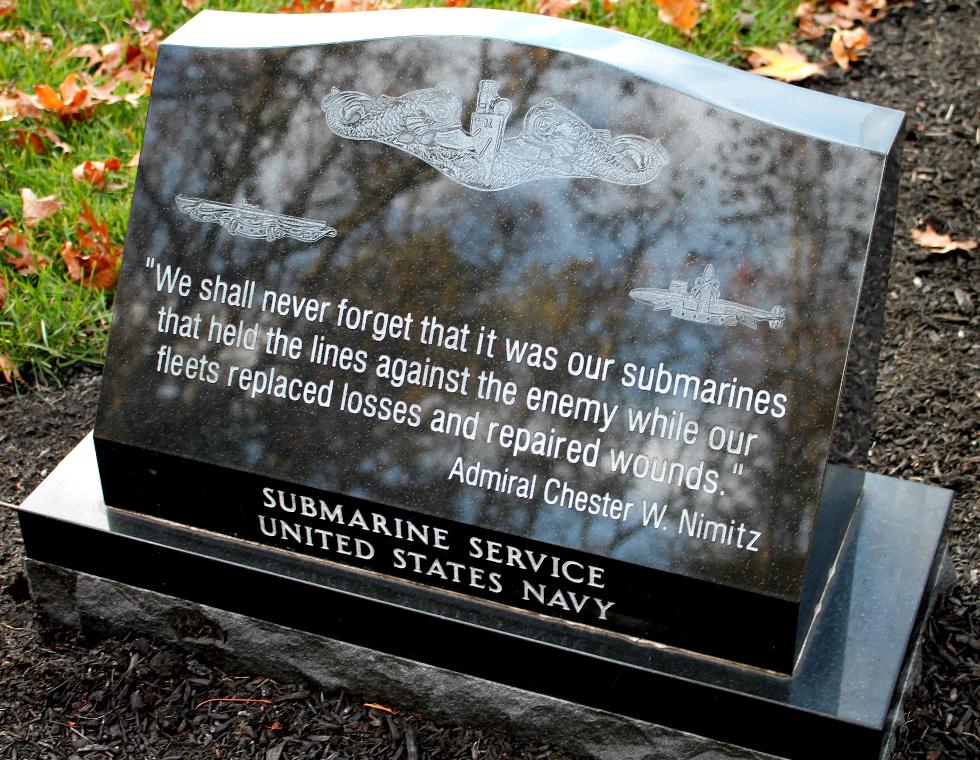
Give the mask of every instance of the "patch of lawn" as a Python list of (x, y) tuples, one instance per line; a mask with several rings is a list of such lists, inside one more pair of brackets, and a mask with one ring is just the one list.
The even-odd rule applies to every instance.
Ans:
[[(48, 111), (35, 118), (10, 118), (0, 126), (0, 165), (5, 180), (0, 184), (0, 220), (11, 219), (16, 232), (26, 235), (28, 248), (35, 257), (48, 261), (37, 274), (19, 274), (7, 257), (18, 256), (9, 247), (0, 256), (0, 284), (6, 281), (6, 297), (0, 287), (0, 353), (30, 378), (57, 379), (59, 370), (77, 361), (101, 363), (105, 352), (112, 294), (80, 285), (69, 278), (60, 252), (66, 241), (77, 244), (80, 215), (87, 206), (95, 218), (107, 224), (111, 240), (118, 245), (124, 240), (135, 171), (125, 167), (109, 176), (107, 186), (122, 185), (113, 189), (98, 188), (72, 178), (72, 169), (83, 161), (117, 158), (125, 165), (140, 147), (148, 99), (143, 96), (135, 105), (125, 102), (97, 105), (89, 117), (64, 121)], [(140, 37), (129, 21), (140, 16), (130, 0), (21, 0), (15, 13), (0, 20), (0, 30), (26, 29), (50, 41), (26, 44), (19, 38), (0, 44), (0, 90), (33, 93), (35, 85), (49, 84), (55, 91), (73, 73), (94, 71), (82, 58), (68, 57), (69, 50), (88, 42), (98, 47), (125, 37), (134, 42)], [(656, 5), (646, 0), (622, 0), (616, 3), (582, 0), (566, 17), (602, 26), (608, 26), (730, 64), (741, 60), (740, 48), (751, 45), (771, 46), (792, 36), (794, 0), (711, 0), (691, 36), (660, 22)], [(150, 27), (168, 34), (194, 15), (177, 0), (139, 4)], [(29, 188), (38, 196), (54, 195), (65, 205), (56, 214), (28, 228), (22, 214), (20, 188)], [(214, 9), (267, 12), (279, 10), (285, 0), (214, 0), (201, 6)], [(73, 151), (67, 155), (45, 139), (46, 151), (39, 153), (18, 137), (19, 130), (33, 131), (48, 128)], [(536, 3), (528, 0), (471, 0), (470, 6), (533, 12)], [(443, 2), (403, 0), (403, 7), (442, 6)]]

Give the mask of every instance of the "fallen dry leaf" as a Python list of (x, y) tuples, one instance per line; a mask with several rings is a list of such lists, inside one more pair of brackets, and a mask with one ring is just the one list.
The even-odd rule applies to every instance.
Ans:
[(6, 277), (2, 274), (0, 274), (0, 309), (3, 309), (6, 303), (8, 289)]
[(376, 703), (364, 703), (363, 706), (364, 707), (381, 711), (394, 715), (398, 714), (395, 710), (386, 706)]
[(568, 12), (579, 5), (579, 0), (538, 0), (535, 11), (538, 14), (555, 17), (561, 16)]
[(31, 226), (55, 214), (63, 205), (54, 194), (39, 199), (30, 188), (21, 188), (20, 192), (23, 206), (23, 221), (25, 225)]
[(47, 84), (35, 85), (38, 106), (43, 109), (55, 113), (64, 121), (79, 120), (90, 115), (95, 105), (90, 98), (88, 89), (79, 85), (79, 77), (74, 73), (68, 75), (56, 91)]
[(858, 60), (858, 52), (866, 47), (869, 42), (869, 35), (863, 27), (857, 27), (849, 30), (838, 29), (834, 33), (830, 47), (831, 52), (836, 63), (843, 69), (848, 69), (851, 62)]
[(310, 0), (304, 3), (299, 0), (295, 0), (292, 4), (287, 6), (283, 6), (280, 10), (281, 13), (331, 13), (334, 9), (334, 0)]
[(849, 28), (855, 21), (870, 22), (876, 21), (883, 17), (887, 11), (887, 0), (839, 0), (830, 3), (830, 8), (835, 17), (835, 22), (838, 26)]
[(699, 0), (655, 0), (658, 7), (658, 19), (664, 23), (686, 32), (690, 32), (696, 24), (700, 17), (700, 11)]
[(25, 252), (19, 256), (7, 255), (6, 260), (14, 269), (18, 274), (25, 275), (37, 274), (41, 268), (50, 264), (50, 260), (42, 256), (36, 256), (25, 249)]
[(143, 16), (142, 11), (137, 11), (134, 19), (126, 19), (126, 23), (133, 29), (138, 32), (143, 33), (150, 31), (151, 25)]
[(53, 44), (52, 39), (41, 34), (24, 28), (18, 28), (10, 30), (4, 30), (0, 31), (0, 44), (9, 44), (17, 42), (21, 42), (25, 51), (35, 47), (45, 51), (51, 51)]
[(801, 80), (812, 76), (824, 74), (824, 68), (818, 64), (807, 61), (804, 55), (791, 45), (787, 43), (780, 43), (777, 50), (760, 47), (752, 47), (748, 49), (753, 53), (749, 57), (749, 64), (755, 67), (749, 72), (788, 82)]
[(334, 0), (332, 12), (337, 13), (341, 12), (364, 11), (387, 10), (397, 9), (401, 7), (400, 0)]
[(16, 90), (0, 94), (0, 122), (23, 118), (40, 118), (41, 112), (34, 97), (23, 92)]
[(833, 20), (833, 14), (817, 14), (815, 2), (801, 2), (795, 12), (799, 34), (805, 39), (811, 40), (818, 39), (824, 36)]
[(469, 0), (444, 0), (444, 7), (456, 8), (461, 7), (468, 7), (469, 3)]
[(912, 229), (910, 233), (913, 240), (919, 246), (930, 249), (934, 253), (946, 253), (956, 250), (968, 251), (977, 248), (978, 244), (976, 240), (957, 241), (952, 239), (951, 235), (937, 233), (930, 224), (924, 229)]
[(141, 151), (137, 151), (126, 164), (126, 168), (137, 168), (139, 164), (140, 157)]
[(122, 246), (111, 243), (107, 224), (96, 219), (88, 206), (83, 204), (83, 209), (76, 232), (78, 239), (78, 246), (67, 240), (63, 245), (61, 251), (70, 279), (88, 287), (103, 289), (111, 288), (116, 282), (121, 261)]
[(28, 275), (37, 273), (41, 267), (51, 263), (47, 258), (33, 255), (28, 247), (26, 235), (15, 230), (13, 220), (7, 219), (0, 226), (0, 249), (10, 249), (16, 252), (18, 256), (7, 255), (6, 260), (18, 274)]
[(182, 0), (181, 3), (182, 6), (192, 12), (197, 10), (204, 4), (205, 0)]
[(20, 129), (14, 130), (13, 142), (20, 147), (26, 147), (41, 155), (47, 152), (47, 146), (45, 140), (50, 141), (54, 146), (66, 154), (71, 153), (72, 149), (68, 144), (61, 140), (57, 134), (47, 127), (37, 127), (33, 129)]
[(0, 374), (2, 374), (6, 382), (10, 384), (15, 381), (21, 381), (22, 377), (12, 360), (6, 354), (0, 354)]
[(0, 17), (8, 17), (14, 15), (17, 10), (17, 4), (16, 0), (0, 0)]
[(44, 141), (39, 134), (30, 130), (22, 129), (16, 129), (11, 139), (16, 146), (22, 148), (26, 148), (38, 154), (43, 154), (47, 152), (47, 147)]
[[(106, 182), (106, 171), (118, 171), (122, 165), (118, 158), (111, 158), (104, 161), (95, 161), (87, 160), (75, 167), (72, 171), (73, 178), (79, 181), (87, 182), (98, 187), (104, 187)], [(113, 185), (108, 189), (118, 189), (118, 185)]]
[[(71, 50), (68, 55), (72, 57), (85, 58), (85, 68), (94, 68), (94, 75), (109, 80), (104, 84), (97, 85), (89, 78), (85, 76), (89, 96), (92, 101), (110, 103), (125, 101), (133, 105), (150, 91), (155, 68), (158, 47), (163, 34), (161, 29), (152, 29), (142, 33), (134, 40), (128, 36), (100, 45), (84, 44)], [(121, 95), (117, 93), (118, 87), (125, 82), (131, 92)], [(142, 29), (143, 25), (137, 24)]]

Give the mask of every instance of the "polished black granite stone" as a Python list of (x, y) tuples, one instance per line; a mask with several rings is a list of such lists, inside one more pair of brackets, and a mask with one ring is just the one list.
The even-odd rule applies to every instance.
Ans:
[(913, 646), (933, 595), (946, 548), (943, 532), (952, 494), (944, 489), (876, 475), (867, 476), (864, 495), (816, 623), (793, 676), (782, 677), (640, 642), (590, 627), (569, 625), (507, 606), (485, 604), (463, 595), (387, 579), (380, 575), (107, 508), (103, 502), (91, 438), (86, 438), (21, 506), (20, 517), (27, 557), (469, 674), (781, 756), (799, 758), (855, 757), (877, 758), (888, 735), (909, 648)]
[[(551, 19), (482, 12), (412, 12), (290, 21), (204, 13), (161, 45), (130, 222), (95, 437), (107, 504), (639, 637), (780, 671), (793, 668), (862, 487), (860, 475), (831, 481), (826, 470), (843, 378), (870, 377), (884, 287), (901, 114), (773, 83), (620, 34)], [(437, 410), (455, 411), (472, 423), (473, 439), (432, 428)], [(488, 375), (515, 384), (513, 401), (485, 397), (507, 391)], [(633, 431), (632, 426), (660, 419), (664, 434)], [(552, 390), (565, 411), (541, 411)], [(536, 434), (542, 450), (518, 450)], [(862, 450), (859, 439), (845, 436), (845, 449)], [(426, 537), (399, 533), (410, 522)], [(860, 431), (864, 416), (846, 417)]]

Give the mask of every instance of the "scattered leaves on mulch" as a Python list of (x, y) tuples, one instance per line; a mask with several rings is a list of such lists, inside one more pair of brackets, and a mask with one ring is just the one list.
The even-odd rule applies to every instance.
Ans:
[(834, 31), (833, 37), (830, 45), (830, 49), (835, 62), (843, 69), (848, 69), (851, 62), (857, 61), (861, 52), (867, 47), (870, 39), (866, 30), (862, 26), (852, 29), (838, 29)]
[[(830, 35), (827, 51), (830, 55), (810, 63), (805, 54), (787, 43), (780, 44), (779, 50), (755, 47), (746, 49), (752, 72), (783, 81), (792, 82), (824, 74), (824, 66), (833, 63), (846, 70), (866, 52), (872, 38), (865, 27), (880, 20), (888, 11), (887, 0), (805, 0), (796, 7), (797, 36), (811, 48), (816, 48)], [(820, 55), (820, 49), (815, 49), (810, 56)]]
[(22, 680), (16, 694), (11, 694), (0, 722), (0, 756), (46, 757), (53, 746), (81, 757), (242, 758), (265, 760), (319, 760), (323, 758), (495, 758), (569, 760), (571, 756), (536, 742), (517, 742), (498, 732), (443, 727), (418, 715), (404, 715), (344, 694), (330, 695), (295, 684), (281, 684), (263, 677), (234, 677), (141, 637), (128, 642), (108, 640), (95, 650), (74, 644), (70, 634), (54, 631), (50, 644), (35, 643), (43, 657), (19, 648), (4, 664)]
[(934, 253), (946, 253), (957, 250), (969, 251), (977, 248), (978, 243), (974, 240), (957, 241), (952, 239), (951, 235), (937, 233), (930, 224), (923, 229), (912, 229), (910, 233), (913, 241), (921, 247), (928, 248)]

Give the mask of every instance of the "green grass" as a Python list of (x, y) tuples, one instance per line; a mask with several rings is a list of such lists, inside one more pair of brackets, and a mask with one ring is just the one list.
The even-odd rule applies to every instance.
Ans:
[(25, 305), (31, 308), (8, 308), (0, 319), (0, 353), (4, 353), (18, 366), (26, 368), (39, 380), (57, 378), (58, 370), (77, 362), (100, 363), (105, 352), (108, 335), (108, 298), (105, 292), (85, 289), (70, 281), (58, 269), (51, 269), (36, 277), (8, 277), (8, 298), (11, 303)]
[[(71, 179), (71, 169), (83, 161), (118, 157), (125, 164), (139, 148), (148, 100), (144, 97), (136, 107), (123, 103), (98, 106), (90, 119), (63, 124), (55, 114), (45, 113), (39, 120), (15, 119), (0, 124), (0, 219), (11, 217), (20, 231), (28, 231), (30, 251), (53, 262), (39, 273), (27, 276), (15, 273), (5, 254), (0, 254), (0, 277), (7, 281), (6, 303), (0, 310), (0, 356), (6, 355), (28, 377), (38, 381), (57, 380), (59, 371), (77, 361), (100, 363), (104, 356), (112, 295), (83, 287), (68, 279), (59, 251), (66, 240), (74, 240), (83, 203), (108, 224), (113, 242), (123, 243), (135, 171), (127, 168), (111, 181), (126, 180), (125, 188), (107, 192)], [(602, 0), (585, 0), (566, 17), (620, 30), (727, 63), (741, 62), (740, 46), (771, 46), (792, 36), (795, 0), (712, 0), (691, 37), (658, 21), (656, 6), (647, 0), (622, 0), (605, 12)], [(19, 42), (0, 44), (0, 88), (32, 92), (35, 84), (48, 84), (54, 88), (83, 65), (82, 59), (68, 58), (67, 51), (84, 43), (102, 44), (134, 33), (126, 22), (137, 14), (129, 0), (76, 0), (72, 2), (21, 0), (16, 14), (0, 20), (0, 29), (25, 28), (51, 38), (51, 51), (35, 47), (26, 50)], [(59, 212), (28, 230), (22, 224), (20, 187), (30, 187), (38, 196), (55, 195), (65, 204)], [(145, 3), (145, 19), (168, 34), (194, 15), (176, 0)], [(42, 155), (14, 144), (15, 130), (40, 127), (51, 129), (73, 149), (67, 156), (52, 146)], [(249, 11), (276, 11), (286, 0), (210, 0), (202, 8)], [(470, 6), (532, 11), (537, 0), (471, 0)], [(403, 0), (404, 8), (444, 4), (428, 0)], [(739, 15), (751, 14), (755, 22), (745, 30)]]

